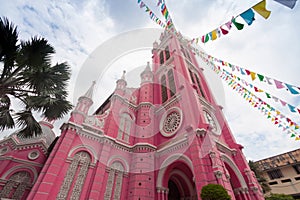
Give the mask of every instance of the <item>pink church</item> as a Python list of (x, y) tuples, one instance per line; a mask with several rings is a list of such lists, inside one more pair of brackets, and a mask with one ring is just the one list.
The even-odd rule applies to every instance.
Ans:
[(202, 187), (210, 183), (220, 184), (227, 190), (233, 200), (264, 200), (261, 189), (242, 152), (243, 146), (236, 143), (222, 112), (222, 107), (217, 105), (203, 74), (203, 69), (199, 65), (193, 52), (187, 41), (167, 32), (161, 34), (160, 42), (154, 42), (152, 52), (152, 64), (148, 64), (140, 75), (141, 81), (139, 88), (128, 88), (125, 74), (117, 81), (115, 90), (99, 108), (91, 115), (87, 114), (93, 102), (92, 97), (94, 85), (80, 98), (69, 119), (61, 128), (61, 136), (56, 140), (50, 123), (40, 122), (44, 132), (41, 136), (29, 139), (18, 138), (15, 133), (0, 142), (0, 199), (31, 199), (42, 200), (51, 199), (62, 200), (67, 199), (122, 200), (126, 199), (141, 200), (201, 200), (200, 193)]

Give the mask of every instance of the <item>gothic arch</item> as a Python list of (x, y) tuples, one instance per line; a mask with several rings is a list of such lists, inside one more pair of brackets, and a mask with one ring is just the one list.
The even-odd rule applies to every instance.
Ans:
[[(178, 176), (185, 181), (185, 182), (188, 186), (189, 194), (193, 194), (193, 186), (190, 182), (188, 176), (187, 178), (186, 174), (179, 170), (175, 170), (170, 173), (170, 177), (175, 176), (173, 175)], [(188, 192), (186, 190), (185, 192), (183, 188), (179, 188), (183, 191), (180, 192), (184, 193)]]
[(73, 147), (70, 151), (68, 155), (69, 159), (70, 157), (74, 157), (75, 154), (81, 151), (85, 151), (86, 152), (90, 155), (91, 159), (91, 163), (95, 164), (97, 160), (97, 156), (96, 152), (92, 147), (85, 145), (80, 145)]
[(244, 178), (243, 177), (243, 176), (238, 168), (232, 159), (228, 156), (224, 154), (221, 154), (221, 158), (223, 159), (224, 163), (226, 163), (233, 171), (237, 177), (240, 183), (242, 188), (248, 188)]
[(167, 167), (176, 161), (180, 161), (186, 164), (190, 169), (193, 174), (194, 172), (193, 165), (191, 160), (185, 155), (181, 154), (174, 154), (170, 156), (161, 164), (161, 165), (160, 169), (158, 173), (156, 187), (163, 187), (163, 180)]
[(107, 163), (108, 168), (109, 167), (112, 166), (114, 162), (119, 162), (123, 165), (124, 171), (124, 172), (128, 173), (129, 171), (129, 165), (127, 161), (122, 157), (118, 155), (114, 155), (112, 156), (111, 156)]
[(14, 167), (13, 167), (6, 171), (1, 178), (7, 180), (8, 180), (9, 177), (18, 172), (23, 171), (29, 172), (30, 176), (31, 174), (32, 180), (31, 178), (31, 183), (35, 183), (37, 179), (38, 175), (38, 174), (35, 168), (31, 166), (19, 165)]

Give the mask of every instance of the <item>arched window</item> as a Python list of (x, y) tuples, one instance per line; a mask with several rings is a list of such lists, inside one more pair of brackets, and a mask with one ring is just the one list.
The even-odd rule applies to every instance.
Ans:
[(31, 180), (30, 175), (28, 172), (24, 171), (20, 171), (12, 175), (8, 180), (0, 192), (0, 198), (2, 199), (6, 198), (13, 199), (21, 199), (27, 187), (31, 185)]
[(197, 74), (191, 71), (191, 69), (188, 69), (189, 73), (191, 79), (193, 84), (196, 85), (197, 89), (197, 93), (201, 96), (205, 98), (204, 92), (201, 85), (200, 80)]
[(80, 198), (81, 190), (88, 172), (89, 164), (90, 166), (91, 159), (90, 155), (86, 152), (84, 151), (80, 151), (74, 155), (73, 159), (68, 169), (64, 179), (63, 184), (62, 184), (58, 195), (56, 199), (58, 200), (62, 200), (67, 199), (71, 186), (75, 179), (75, 184), (74, 184), (70, 198), (70, 199), (75, 200), (81, 199)]
[(169, 47), (167, 46), (165, 49), (166, 60), (168, 60), (170, 57)]
[(172, 70), (171, 68), (168, 72), (169, 90), (170, 88), (170, 97), (171, 97), (176, 93), (176, 89), (175, 84), (174, 75)]
[(174, 74), (172, 69), (169, 69), (167, 73), (167, 78), (164, 74), (161, 78), (161, 89), (162, 103), (166, 102), (168, 99), (175, 95), (176, 91), (176, 87), (174, 78)]
[(164, 74), (161, 78), (160, 83), (161, 91), (161, 95), (162, 101), (164, 104), (165, 100), (166, 102), (168, 98), (167, 89), (167, 84), (166, 77)]
[(130, 132), (131, 128), (132, 122), (133, 121), (131, 117), (128, 113), (122, 113), (120, 117), (120, 120), (118, 134), (117, 139), (122, 140), (128, 143), (129, 141)]
[(162, 50), (159, 55), (160, 57), (160, 64), (162, 64), (170, 58), (170, 53), (169, 48), (167, 45), (164, 51)]
[(160, 53), (160, 64), (163, 64), (164, 62), (164, 52), (162, 50)]
[(122, 164), (119, 162), (117, 161), (113, 163), (109, 169), (108, 180), (107, 179), (106, 190), (104, 196), (104, 200), (110, 200), (112, 195), (112, 191), (114, 191), (113, 194), (114, 194), (113, 197), (114, 200), (119, 200), (121, 196), (121, 191), (123, 179), (124, 168)]

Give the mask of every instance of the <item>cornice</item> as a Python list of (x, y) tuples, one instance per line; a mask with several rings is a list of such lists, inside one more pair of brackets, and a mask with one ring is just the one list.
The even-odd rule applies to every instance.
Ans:
[(15, 161), (13, 162), (29, 165), (38, 167), (42, 167), (45, 165), (43, 164), (37, 163), (35, 162), (22, 159), (15, 158), (11, 156), (4, 156), (6, 155), (0, 157), (0, 161), (10, 160), (11, 161)]

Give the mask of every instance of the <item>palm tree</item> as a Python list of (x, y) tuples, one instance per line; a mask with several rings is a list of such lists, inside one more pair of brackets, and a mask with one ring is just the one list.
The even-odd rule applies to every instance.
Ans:
[[(19, 41), (17, 27), (4, 17), (0, 19), (0, 131), (16, 127), (20, 127), (19, 136), (28, 137), (41, 134), (41, 127), (34, 117), (32, 112), (40, 112), (49, 121), (61, 118), (72, 108), (71, 104), (66, 100), (67, 94), (66, 88), (70, 75), (70, 69), (67, 63), (58, 63), (54, 65), (51, 64), (51, 56), (55, 53), (54, 48), (50, 45), (46, 39), (38, 37), (33, 37), (27, 41)], [(11, 105), (12, 100), (21, 102), (22, 109), (17, 111), (12, 110)]]

